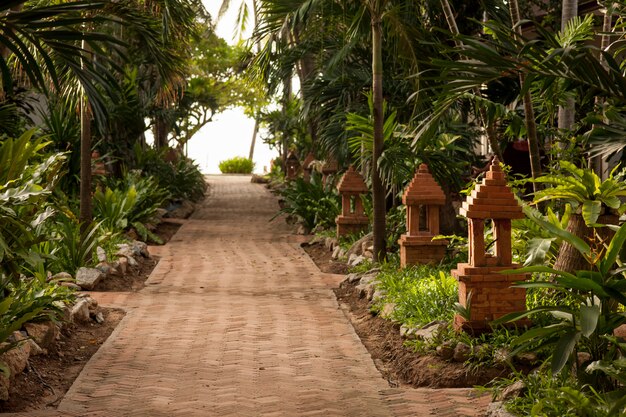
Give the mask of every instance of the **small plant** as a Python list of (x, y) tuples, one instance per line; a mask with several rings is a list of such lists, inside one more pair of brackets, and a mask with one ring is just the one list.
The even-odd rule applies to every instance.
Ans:
[(134, 171), (126, 174), (122, 181), (110, 183), (113, 188), (108, 187), (103, 191), (98, 189), (94, 195), (94, 214), (101, 222), (104, 231), (112, 234), (120, 232), (132, 226), (143, 240), (151, 239), (158, 242), (159, 238), (150, 231), (150, 227), (157, 223), (156, 214), (158, 209), (165, 204), (169, 196), (168, 192), (159, 186), (153, 177), (142, 177), (139, 172)]
[(456, 279), (449, 275), (448, 269), (444, 270), (422, 265), (404, 268), (400, 270), (380, 273), (377, 278), (380, 282), (379, 287), (386, 294), (374, 307), (380, 309), (386, 303), (394, 303), (395, 307), (392, 318), (401, 323), (411, 325), (424, 325), (435, 320), (451, 320), (454, 314), (453, 307), (458, 298), (458, 285)]
[(95, 223), (86, 228), (85, 232), (81, 234), (81, 227), (78, 221), (68, 209), (55, 216), (54, 229), (51, 233), (52, 239), (45, 244), (49, 245), (48, 250), (51, 256), (51, 261), (48, 268), (55, 273), (64, 271), (72, 274), (81, 267), (89, 265), (92, 253), (96, 247), (105, 237), (100, 234), (100, 223)]
[[(56, 284), (46, 282), (44, 278), (22, 279), (14, 283), (0, 283), (0, 294), (5, 294), (0, 300), (0, 346), (0, 354), (5, 352), (16, 346), (19, 342), (5, 343), (14, 332), (20, 330), (23, 325), (28, 322), (42, 320), (61, 320), (63, 316), (63, 306), (74, 298), (73, 290)], [(8, 366), (0, 361), (0, 371), (8, 377), (10, 373)]]
[(254, 164), (252, 160), (248, 158), (240, 157), (235, 157), (230, 159), (219, 162), (219, 168), (221, 172), (227, 174), (227, 173), (242, 174), (251, 174), (254, 168)]
[(326, 189), (323, 184), (319, 174), (313, 172), (310, 183), (301, 178), (296, 179), (287, 184), (285, 188), (279, 192), (284, 199), (285, 205), (280, 212), (296, 216), (305, 226), (311, 230), (318, 226), (325, 228), (330, 228), (335, 226), (335, 218), (339, 215), (341, 208), (340, 196), (334, 191)]

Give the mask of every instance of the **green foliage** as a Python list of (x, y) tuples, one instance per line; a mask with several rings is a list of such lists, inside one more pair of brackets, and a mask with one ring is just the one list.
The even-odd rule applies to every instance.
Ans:
[(81, 228), (77, 218), (67, 208), (54, 217), (54, 221), (51, 227), (50, 235), (52, 239), (39, 246), (43, 253), (48, 253), (50, 258), (47, 268), (53, 273), (66, 272), (73, 274), (81, 267), (90, 265), (90, 258), (97, 245), (107, 238), (101, 234), (100, 223), (95, 223), (86, 228), (85, 232), (81, 234)]
[(137, 144), (134, 149), (135, 157), (137, 161), (137, 168), (141, 170), (143, 175), (156, 179), (158, 186), (163, 189), (167, 190), (172, 200), (178, 200), (185, 199), (193, 201), (198, 201), (203, 198), (206, 190), (206, 185), (203, 174), (200, 172), (199, 167), (190, 160), (186, 158), (181, 158), (174, 162), (169, 162), (165, 161), (164, 151), (159, 151), (151, 148), (143, 149)]
[(242, 157), (233, 157), (233, 158), (219, 162), (219, 167), (220, 171), (225, 174), (249, 174), (253, 172), (254, 166), (253, 161), (248, 158)]
[(151, 177), (142, 177), (139, 172), (129, 172), (122, 180), (113, 182), (114, 189), (107, 187), (103, 190), (98, 189), (94, 194), (93, 200), (94, 206), (94, 216), (100, 223), (104, 231), (112, 234), (120, 232), (132, 226), (146, 238), (150, 231), (144, 225), (153, 225), (156, 221), (155, 217), (158, 209), (163, 206), (169, 196), (166, 190), (159, 187), (155, 179)]
[[(539, 417), (599, 417), (620, 416), (624, 414), (609, 412), (611, 401), (588, 385), (581, 385), (570, 375), (553, 375), (542, 369), (527, 375), (518, 374), (515, 378), (522, 380), (525, 386), (524, 395), (514, 398), (505, 404), (507, 410), (515, 415)], [(513, 381), (505, 381), (509, 384)]]
[(53, 214), (48, 198), (57, 184), (61, 176), (60, 172), (65, 158), (62, 154), (56, 154), (45, 159), (41, 152), (46, 145), (41, 138), (33, 138), (34, 131), (25, 132), (19, 139), (6, 138), (0, 142), (0, 275), (7, 277), (14, 283), (18, 281), (20, 274), (26, 266), (34, 267), (41, 262), (41, 257), (37, 250), (37, 244), (47, 239), (41, 231), (44, 225)]
[[(562, 238), (553, 231), (560, 229), (565, 230), (571, 215), (571, 204), (566, 204), (563, 214), (560, 215), (548, 207), (546, 216), (542, 216), (539, 211), (530, 206), (524, 206), (524, 210), (528, 217), (524, 219), (517, 219), (512, 222), (512, 248), (515, 259), (523, 261), (525, 266), (536, 265), (552, 264), (556, 258)], [(541, 219), (541, 222), (533, 221), (531, 218)]]
[(386, 247), (390, 250), (395, 252), (399, 250), (399, 246), (398, 241), (401, 235), (406, 232), (406, 206), (402, 204), (391, 209), (387, 213), (386, 218), (387, 240)]
[(298, 178), (286, 184), (285, 188), (279, 191), (284, 201), (285, 206), (279, 212), (296, 216), (308, 228), (312, 230), (317, 226), (328, 228), (334, 227), (335, 223), (335, 218), (339, 215), (341, 208), (341, 204), (340, 197), (337, 192), (324, 186), (319, 174), (313, 172), (310, 183), (301, 178)]
[[(549, 324), (533, 328), (515, 340), (516, 350), (523, 350), (531, 346), (550, 347), (552, 351), (552, 373), (569, 372), (568, 363), (574, 363), (577, 367), (576, 352), (580, 350), (587, 351), (591, 356), (592, 364), (584, 367), (577, 373), (578, 380), (587, 381), (592, 388), (617, 395), (622, 390), (615, 383), (615, 376), (609, 372), (612, 362), (625, 353), (626, 345), (611, 343), (611, 338), (615, 329), (626, 322), (626, 315), (619, 311), (626, 306), (626, 279), (622, 268), (614, 269), (615, 262), (621, 265), (619, 255), (626, 239), (626, 225), (622, 225), (618, 230), (608, 246), (595, 252), (583, 242), (578, 242), (579, 248), (589, 263), (591, 269), (569, 273), (542, 266), (534, 266), (522, 268), (515, 273), (525, 272), (550, 274), (554, 278), (550, 280), (539, 280), (516, 285), (522, 288), (533, 288), (563, 293), (565, 297), (553, 305), (541, 306), (524, 312), (508, 314), (495, 322), (498, 323), (510, 322), (537, 313), (546, 312), (554, 316), (554, 321)], [(571, 242), (575, 237), (563, 230), (562, 237)]]
[(428, 266), (421, 265), (404, 268), (397, 271), (381, 272), (376, 279), (380, 281), (378, 288), (387, 294), (374, 306), (380, 310), (385, 303), (395, 303), (395, 308), (392, 318), (398, 322), (413, 325), (424, 325), (434, 320), (451, 320), (454, 314), (453, 306), (458, 298), (458, 282), (449, 274), (448, 269), (435, 268)]
[[(19, 330), (26, 322), (52, 320), (57, 321), (63, 319), (63, 306), (74, 298), (72, 290), (66, 287), (60, 286), (53, 282), (48, 284), (44, 278), (34, 279), (20, 279), (13, 283), (3, 283), (0, 288), (0, 325), (0, 343), (7, 342), (12, 333)], [(5, 352), (19, 344), (11, 342), (0, 347), (0, 353)], [(0, 371), (8, 377), (6, 364), (0, 361)]]
[(589, 226), (595, 225), (604, 208), (617, 210), (623, 207), (619, 197), (626, 196), (626, 184), (623, 171), (614, 176), (615, 170), (612, 171), (607, 179), (603, 181), (594, 171), (587, 169), (582, 169), (567, 161), (560, 161), (561, 172), (548, 174), (536, 179), (537, 182), (553, 185), (551, 187), (538, 191), (535, 196), (535, 201), (540, 202), (548, 200), (564, 200), (570, 203), (581, 212), (585, 223)]

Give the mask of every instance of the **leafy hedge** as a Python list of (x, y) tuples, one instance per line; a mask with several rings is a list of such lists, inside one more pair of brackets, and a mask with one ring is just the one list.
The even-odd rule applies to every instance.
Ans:
[(241, 174), (251, 174), (254, 168), (254, 164), (252, 160), (248, 158), (240, 157), (235, 157), (230, 159), (219, 162), (219, 168), (221, 172), (226, 174), (230, 173)]

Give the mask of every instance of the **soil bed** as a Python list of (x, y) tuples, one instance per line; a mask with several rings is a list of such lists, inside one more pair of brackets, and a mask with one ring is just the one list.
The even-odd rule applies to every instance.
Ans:
[(332, 252), (326, 248), (323, 243), (316, 243), (312, 244), (304, 243), (301, 246), (307, 253), (322, 272), (334, 274), (348, 274), (348, 265), (342, 261), (336, 261), (332, 259)]
[(109, 336), (124, 316), (124, 312), (118, 309), (100, 308), (105, 320), (101, 325), (94, 322), (87, 324), (66, 324), (61, 331), (60, 340), (45, 354), (30, 357), (26, 370), (15, 378), (10, 387), (10, 398), (7, 402), (0, 401), (0, 412), (17, 412), (47, 409), (54, 409), (63, 397), (85, 365)]
[[(119, 292), (130, 291), (135, 292), (140, 290), (145, 287), (145, 282), (158, 263), (159, 257), (153, 256), (149, 259), (144, 259), (136, 269), (132, 273), (125, 276), (110, 276), (100, 282), (94, 289), (94, 291), (110, 291)], [(160, 237), (163, 243), (158, 244), (151, 241), (148, 243), (151, 245), (163, 245), (170, 241), (174, 235), (182, 225), (181, 222), (164, 220), (157, 227), (153, 232)]]
[[(471, 372), (461, 363), (445, 361), (434, 355), (418, 355), (404, 345), (404, 339), (400, 336), (399, 325), (371, 314), (369, 310), (367, 300), (359, 297), (354, 285), (345, 284), (341, 287), (334, 290), (341, 308), (350, 320), (356, 332), (372, 357), (376, 366), (392, 387), (405, 386), (439, 388), (451, 388), (472, 387), (486, 384), (495, 378), (509, 373), (509, 368), (480, 368)], [(322, 243), (306, 244), (301, 245), (323, 273), (347, 274), (348, 267), (344, 262), (332, 260), (331, 252)]]

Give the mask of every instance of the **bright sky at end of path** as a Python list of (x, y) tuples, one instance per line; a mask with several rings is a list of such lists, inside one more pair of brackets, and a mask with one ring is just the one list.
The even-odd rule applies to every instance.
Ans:
[[(246, 116), (241, 109), (237, 108), (215, 115), (212, 122), (203, 127), (188, 143), (188, 156), (197, 162), (203, 173), (219, 173), (218, 162), (237, 156), (248, 158), (254, 125), (254, 121)], [(232, 5), (229, 11), (218, 24), (216, 33), (230, 43), (234, 43), (233, 38), (237, 11), (241, 0), (231, 1)], [(269, 170), (270, 160), (277, 156), (277, 152), (270, 150), (258, 135), (254, 152), (255, 172), (262, 173), (265, 166)], [(222, 0), (203, 0), (204, 5), (215, 23), (221, 4)]]

